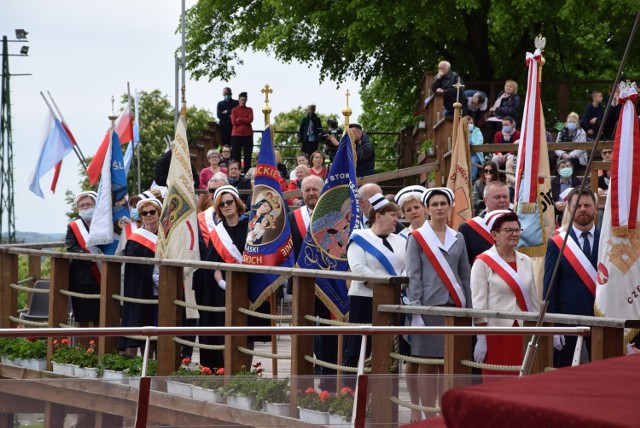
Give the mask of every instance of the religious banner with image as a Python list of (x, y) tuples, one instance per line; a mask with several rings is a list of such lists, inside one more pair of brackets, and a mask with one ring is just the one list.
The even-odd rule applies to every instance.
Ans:
[[(292, 267), (294, 263), (293, 243), (288, 222), (286, 202), (284, 201), (279, 181), (280, 175), (276, 165), (272, 142), (271, 127), (267, 126), (263, 133), (256, 169), (247, 237), (242, 263), (251, 265)], [(249, 274), (249, 299), (251, 303), (251, 311), (257, 308), (282, 284), (277, 281), (280, 275), (264, 274)]]
[[(611, 178), (600, 235), (598, 271), (596, 281), (596, 294), (594, 311), (597, 316), (627, 319), (636, 319), (640, 318), (640, 188), (640, 182), (635, 178), (640, 172), (640, 130), (635, 106), (637, 91), (635, 83), (623, 82), (620, 86), (620, 95), (619, 102), (622, 106), (615, 137), (612, 159)], [(638, 329), (626, 329), (625, 339), (628, 343), (638, 333)]]
[[(303, 241), (297, 263), (300, 268), (337, 271), (348, 271), (347, 246), (352, 230), (361, 228), (357, 191), (353, 145), (349, 133), (345, 132), (342, 138), (326, 181), (311, 217), (309, 227)], [(316, 278), (316, 294), (336, 318), (343, 321), (347, 320), (350, 306), (346, 281), (322, 278)]]

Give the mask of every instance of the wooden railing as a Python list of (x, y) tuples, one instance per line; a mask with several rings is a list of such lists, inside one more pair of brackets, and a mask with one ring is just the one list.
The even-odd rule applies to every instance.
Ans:
[[(312, 322), (305, 318), (305, 314), (314, 314), (315, 277), (349, 280), (365, 280), (373, 284), (373, 326), (387, 326), (400, 325), (399, 313), (415, 313), (441, 315), (445, 317), (445, 326), (472, 326), (472, 317), (517, 318), (532, 324), (536, 318), (535, 314), (509, 313), (463, 309), (399, 306), (400, 286), (409, 282), (407, 277), (377, 276), (364, 276), (352, 273), (203, 262), (63, 253), (46, 249), (40, 250), (31, 245), (0, 246), (0, 324), (2, 328), (15, 327), (8, 317), (17, 313), (17, 291), (8, 285), (18, 283), (18, 256), (23, 255), (29, 258), (29, 270), (36, 280), (42, 256), (51, 259), (51, 288), (48, 326), (54, 328), (67, 321), (68, 311), (68, 298), (59, 292), (69, 287), (69, 263), (72, 259), (101, 261), (102, 267), (99, 327), (119, 327), (120, 302), (110, 296), (120, 293), (121, 263), (154, 264), (160, 268), (158, 327), (181, 326), (183, 308), (173, 303), (181, 297), (183, 268), (221, 269), (227, 273), (226, 311), (225, 326), (246, 326), (246, 316), (237, 309), (248, 306), (248, 276), (251, 272), (293, 276), (292, 326), (313, 326)], [(631, 327), (633, 322), (623, 320), (548, 314), (545, 322), (588, 325), (592, 328), (592, 356), (594, 360), (623, 355), (624, 328)], [(313, 341), (311, 336), (293, 336), (291, 348), (292, 391), (303, 389), (313, 376), (313, 366), (304, 356), (313, 355)], [(470, 374), (470, 369), (459, 362), (464, 359), (472, 360), (471, 336), (445, 336), (445, 374)], [(393, 336), (375, 335), (372, 340), (372, 374), (388, 374), (393, 363), (389, 355), (393, 349)], [(158, 340), (158, 375), (168, 375), (179, 366), (180, 346), (169, 336), (160, 336)], [(247, 336), (226, 336), (225, 341), (225, 369), (227, 373), (238, 373), (241, 369), (245, 357), (237, 349), (247, 344)], [(397, 419), (397, 408), (389, 400), (380, 400), (372, 408), (374, 420), (392, 426)], [(551, 365), (552, 346), (548, 337), (540, 341), (540, 347), (533, 371), (538, 372)], [(397, 388), (397, 380), (390, 380), (376, 385), (376, 396), (387, 397)], [(115, 337), (100, 337), (98, 341), (98, 354), (105, 354), (115, 350)], [(54, 349), (49, 339), (49, 361)], [(292, 395), (292, 408), (297, 398)]]

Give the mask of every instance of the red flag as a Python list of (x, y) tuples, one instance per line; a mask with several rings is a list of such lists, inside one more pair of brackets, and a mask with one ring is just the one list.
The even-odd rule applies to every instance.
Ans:
[[(109, 132), (107, 132), (104, 137), (95, 155), (87, 169), (87, 174), (91, 185), (95, 185), (99, 180), (102, 167), (109, 144)], [(123, 145), (133, 140), (133, 119), (131, 113), (130, 105), (128, 103), (125, 109), (118, 119), (116, 126), (116, 132), (122, 145)]]

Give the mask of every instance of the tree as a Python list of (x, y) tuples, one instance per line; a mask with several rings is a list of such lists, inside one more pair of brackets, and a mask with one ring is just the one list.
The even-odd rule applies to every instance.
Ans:
[[(377, 101), (382, 104), (405, 106), (407, 100), (419, 98), (419, 86), (425, 71), (434, 70), (439, 60), (447, 59), (464, 80), (485, 81), (511, 79), (525, 81), (524, 52), (533, 51), (535, 35), (544, 34), (547, 39), (544, 79), (548, 82), (582, 79), (613, 79), (626, 44), (640, 0), (604, 0), (587, 5), (583, 2), (547, 0), (532, 1), (468, 0), (435, 1), (421, 0), (397, 0), (393, 2), (372, 2), (368, 0), (235, 0), (200, 0), (187, 13), (187, 68), (197, 77), (229, 79), (234, 73), (234, 66), (242, 63), (241, 52), (250, 49), (272, 53), (283, 62), (294, 60), (320, 66), (321, 77), (341, 81), (349, 75), (360, 80), (365, 86), (377, 79), (388, 82), (387, 97)], [(640, 69), (638, 62), (628, 65), (626, 75), (635, 75)], [(635, 43), (630, 58), (640, 55), (640, 44)], [(410, 114), (405, 108), (400, 115)]]
[[(167, 137), (172, 141), (174, 136), (174, 109), (168, 96), (156, 89), (149, 92), (143, 91), (139, 93), (140, 153), (140, 165), (141, 189), (148, 189), (153, 182), (155, 170), (155, 162), (167, 149)], [(187, 108), (187, 138), (190, 145), (194, 145), (197, 139), (208, 127), (208, 123), (216, 121), (210, 111), (192, 106)], [(129, 195), (137, 194), (137, 180), (136, 163), (134, 158), (128, 178)], [(92, 190), (97, 191), (97, 186), (90, 187), (85, 170), (80, 168), (79, 174), (80, 178), (79, 185), (82, 190)], [(71, 219), (78, 218), (73, 205), (73, 192), (67, 189), (65, 196), (70, 209), (66, 215)], [(127, 101), (126, 94), (120, 99), (124, 105)], [(122, 146), (124, 155), (127, 146)], [(91, 158), (86, 161), (90, 162)]]

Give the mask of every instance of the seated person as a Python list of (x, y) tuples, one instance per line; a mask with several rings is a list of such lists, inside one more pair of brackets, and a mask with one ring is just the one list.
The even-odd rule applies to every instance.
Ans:
[(520, 99), (517, 93), (518, 89), (518, 83), (512, 80), (507, 80), (504, 85), (504, 89), (498, 96), (492, 107), (489, 110), (490, 117), (487, 119), (488, 125), (485, 129), (485, 136), (488, 141), (492, 140), (499, 129), (502, 119), (507, 118), (505, 117), (517, 118), (519, 114)]
[[(474, 120), (472, 116), (468, 115), (463, 118), (466, 119), (468, 124), (469, 134), (468, 141), (470, 145), (482, 145), (484, 141), (483, 139), (483, 135), (480, 129), (475, 126)], [(481, 152), (471, 152), (471, 171), (472, 181), (476, 181), (478, 177), (479, 167), (483, 165), (484, 159), (484, 154)]]
[(573, 162), (569, 159), (564, 159), (560, 158), (557, 162), (557, 174), (551, 181), (551, 193), (554, 203), (556, 222), (556, 227), (559, 227), (562, 223), (562, 219), (567, 203), (561, 196), (566, 189), (580, 187), (582, 180), (574, 174)]
[(586, 137), (588, 141), (594, 141), (596, 136), (604, 114), (604, 108), (602, 104), (603, 100), (603, 93), (599, 90), (593, 90), (591, 93), (591, 103), (587, 105), (580, 124), (582, 128), (586, 133)]
[[(303, 165), (309, 167), (309, 155), (303, 152), (299, 152), (296, 157), (296, 166), (301, 165)], [(291, 180), (296, 180), (296, 174), (295, 167), (291, 170), (289, 178)]]
[[(572, 111), (568, 116), (563, 130), (558, 134), (556, 142), (586, 142), (586, 134), (579, 124), (580, 123), (578, 114)], [(569, 152), (561, 150), (555, 150), (555, 153), (558, 159), (567, 159), (572, 161), (574, 168), (578, 167), (580, 165), (586, 166), (588, 160), (588, 156), (586, 150), (573, 150)]]
[[(301, 189), (302, 182), (304, 178), (311, 175), (308, 167), (304, 165), (298, 165), (295, 169), (296, 176), (296, 180), (290, 181), (288, 186), (287, 191)], [(287, 203), (291, 206), (298, 207), (303, 205), (303, 201), (302, 196), (298, 198), (291, 198), (287, 199)]]
[[(516, 124), (514, 119), (510, 117), (505, 117), (502, 121), (502, 130), (497, 132), (494, 137), (493, 144), (513, 144), (520, 139), (520, 132), (516, 128)], [(509, 152), (509, 153), (496, 152), (493, 156), (492, 161), (500, 167), (504, 167), (507, 161), (509, 156), (513, 156), (513, 153)]]
[(472, 117), (474, 123), (477, 128), (483, 128), (486, 119), (484, 114), (487, 113), (488, 105), (488, 101), (487, 96), (484, 92), (480, 91), (472, 90), (465, 90), (465, 94), (468, 100), (467, 111), (468, 109), (468, 115)]

